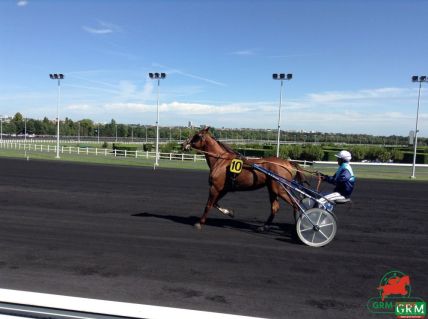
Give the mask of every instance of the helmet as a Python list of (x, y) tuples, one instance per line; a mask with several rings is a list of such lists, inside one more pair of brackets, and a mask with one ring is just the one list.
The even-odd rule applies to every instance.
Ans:
[(340, 151), (338, 154), (335, 154), (336, 157), (341, 159), (346, 162), (349, 162), (352, 158), (352, 156), (350, 152), (345, 150)]

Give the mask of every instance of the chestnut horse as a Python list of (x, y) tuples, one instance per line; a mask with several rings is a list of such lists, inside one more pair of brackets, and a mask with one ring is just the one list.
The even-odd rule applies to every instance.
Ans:
[[(300, 182), (304, 181), (304, 177), (300, 170), (298, 165), (289, 161), (280, 159), (276, 157), (270, 157), (258, 159), (246, 159), (226, 145), (215, 139), (209, 132), (209, 127), (197, 133), (192, 137), (186, 140), (182, 146), (184, 150), (195, 149), (204, 154), (208, 165), (210, 169), (209, 180), (209, 195), (204, 212), (199, 221), (195, 225), (199, 230), (206, 221), (208, 213), (212, 207), (219, 209), (222, 213), (233, 217), (233, 212), (218, 205), (218, 201), (230, 191), (238, 191), (253, 190), (261, 188), (265, 186), (268, 188), (271, 207), (271, 213), (266, 222), (257, 230), (262, 231), (268, 230), (275, 216), (279, 209), (279, 197), (291, 205), (296, 212), (297, 208), (287, 193), (281, 185), (265, 174), (252, 168), (251, 164), (258, 164), (290, 181), (294, 178)], [(238, 174), (230, 173), (230, 167), (231, 161), (237, 158), (242, 159), (244, 163), (242, 171)]]

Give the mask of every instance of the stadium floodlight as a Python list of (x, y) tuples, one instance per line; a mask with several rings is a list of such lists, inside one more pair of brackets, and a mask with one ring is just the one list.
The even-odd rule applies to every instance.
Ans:
[(59, 125), (60, 121), (59, 116), (60, 98), (60, 91), (61, 93), (60, 86), (60, 81), (64, 79), (64, 75), (60, 73), (56, 73), (52, 74), (49, 74), (50, 78), (54, 80), (57, 80), (58, 84), (58, 92), (57, 111), (57, 139), (56, 154), (56, 158), (60, 159), (59, 152)]
[(150, 72), (152, 73), (149, 73), (149, 78), (155, 80), (157, 80), (157, 110), (156, 131), (156, 148), (155, 153), (156, 151), (155, 158), (155, 162), (154, 167), (159, 166), (159, 94), (160, 80), (166, 78), (166, 73), (157, 73), (159, 72), (154, 73)]
[(279, 73), (275, 73), (271, 75), (274, 80), (279, 80), (281, 81), (280, 92), (279, 113), (278, 111), (278, 126), (277, 145), (277, 149), (276, 156), (279, 157), (280, 141), (280, 129), (281, 115), (282, 97), (283, 81), (286, 80), (291, 80), (292, 78), (292, 74)]
[(413, 160), (412, 171), (412, 175), (409, 177), (413, 179), (416, 178), (415, 173), (416, 160), (417, 144), (418, 124), (419, 111), (422, 82), (428, 82), (427, 80), (427, 76), (420, 76), (414, 75), (416, 76), (412, 76), (412, 81), (415, 82), (419, 82), (418, 98), (417, 107), (416, 120), (416, 124), (414, 134), (414, 140), (413, 138), (414, 148)]

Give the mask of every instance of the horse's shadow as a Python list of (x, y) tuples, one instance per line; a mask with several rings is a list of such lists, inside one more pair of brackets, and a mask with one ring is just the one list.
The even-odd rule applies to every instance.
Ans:
[[(241, 221), (243, 220), (227, 218), (212, 218), (208, 219), (204, 227), (214, 227), (230, 229), (260, 236), (274, 237), (276, 240), (298, 244), (302, 243), (298, 240), (294, 224), (284, 223), (272, 223), (271, 228), (267, 231), (262, 233), (258, 232), (258, 228), (262, 225), (258, 222)], [(194, 216), (184, 217), (170, 214), (168, 215), (145, 212), (141, 213), (131, 215), (135, 217), (155, 218), (172, 221), (173, 222), (194, 227), (195, 223), (199, 222), (200, 217)]]

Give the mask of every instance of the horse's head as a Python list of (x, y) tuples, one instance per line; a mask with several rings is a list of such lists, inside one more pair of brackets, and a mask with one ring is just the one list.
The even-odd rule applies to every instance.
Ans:
[(189, 150), (192, 148), (199, 149), (197, 150), (202, 150), (206, 144), (206, 137), (209, 136), (209, 127), (205, 127), (207, 128), (203, 129), (191, 137), (188, 138), (182, 145), (182, 149), (185, 150)]
[(404, 285), (409, 285), (410, 283), (410, 278), (407, 274), (406, 276), (403, 276), (400, 281), (400, 283), (402, 283)]

